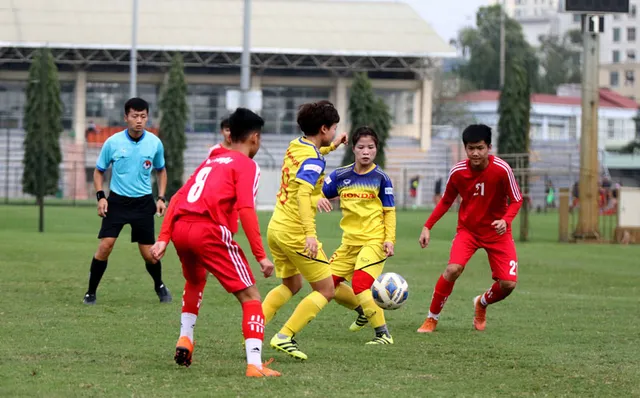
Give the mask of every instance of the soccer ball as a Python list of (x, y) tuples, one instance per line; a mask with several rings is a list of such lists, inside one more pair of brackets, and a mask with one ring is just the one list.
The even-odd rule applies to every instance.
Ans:
[(386, 310), (394, 310), (400, 308), (408, 298), (409, 293), (408, 288), (408, 284), (403, 277), (396, 273), (389, 272), (381, 275), (375, 280), (371, 288), (374, 300), (379, 307)]

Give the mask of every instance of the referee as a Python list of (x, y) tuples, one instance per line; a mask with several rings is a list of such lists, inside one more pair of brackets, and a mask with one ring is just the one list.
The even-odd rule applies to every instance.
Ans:
[[(96, 303), (96, 290), (107, 267), (108, 258), (121, 231), (125, 224), (131, 224), (131, 242), (138, 242), (139, 250), (146, 263), (146, 269), (153, 279), (156, 293), (162, 303), (171, 302), (172, 298), (169, 291), (162, 281), (161, 263), (153, 258), (150, 252), (151, 246), (155, 243), (154, 214), (164, 215), (166, 207), (164, 195), (167, 183), (163, 145), (159, 138), (143, 129), (148, 120), (149, 104), (141, 98), (131, 98), (124, 105), (124, 120), (129, 128), (115, 134), (105, 141), (100, 153), (94, 173), (94, 186), (97, 193), (97, 206), (98, 214), (102, 219), (102, 225), (98, 236), (100, 243), (91, 263), (88, 289), (84, 297), (84, 304), (92, 305)], [(104, 174), (109, 165), (113, 165), (109, 196), (107, 199), (103, 190)], [(159, 198), (155, 201), (152, 194), (151, 175), (152, 167), (156, 170)]]

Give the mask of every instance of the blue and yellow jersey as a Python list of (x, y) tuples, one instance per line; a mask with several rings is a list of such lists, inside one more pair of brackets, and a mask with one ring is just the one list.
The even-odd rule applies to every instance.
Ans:
[(326, 164), (323, 155), (336, 148), (332, 146), (320, 149), (302, 136), (291, 141), (285, 154), (281, 171), (280, 187), (276, 199), (276, 206), (269, 224), (269, 229), (296, 233), (300, 232), (302, 239), (306, 236), (316, 236), (315, 223), (316, 205), (322, 194), (322, 184)]
[(394, 197), (392, 183), (388, 175), (375, 164), (364, 174), (359, 174), (355, 172), (353, 164), (336, 169), (326, 177), (322, 191), (324, 196), (329, 199), (339, 197), (343, 215), (340, 225), (343, 231), (342, 243), (355, 246), (368, 244), (373, 242), (380, 243), (387, 241), (395, 243), (395, 230), (396, 226)]

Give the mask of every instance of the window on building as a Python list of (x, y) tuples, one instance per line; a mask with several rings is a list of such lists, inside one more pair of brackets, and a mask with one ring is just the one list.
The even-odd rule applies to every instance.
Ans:
[(615, 124), (613, 119), (608, 119), (607, 123), (607, 136), (610, 140), (611, 139), (615, 138)]
[(627, 50), (627, 60), (630, 61), (635, 61), (636, 57), (636, 53), (635, 50)]
[(620, 42), (621, 37), (621, 33), (620, 28), (616, 27), (614, 28), (613, 29), (613, 41), (616, 42)]
[(581, 22), (581, 14), (573, 14), (573, 21), (574, 23), (578, 23)]
[(625, 73), (625, 86), (633, 86), (635, 78), (633, 70), (626, 70)]
[(300, 133), (296, 120), (299, 106), (305, 103), (328, 99), (330, 96), (330, 88), (283, 87), (262, 87), (263, 99), (263, 103), (262, 116), (265, 121), (265, 132), (269, 133), (286, 134), (291, 135)]
[(392, 122), (397, 125), (402, 125), (413, 124), (414, 114), (414, 106), (415, 92), (410, 90), (395, 90), (375, 89), (374, 93), (382, 98), (389, 108), (392, 118)]
[(619, 14), (614, 14), (614, 20), (619, 20), (621, 19), (621, 15)]
[(207, 84), (189, 84), (187, 88), (187, 100), (189, 112), (186, 129), (190, 132), (214, 132), (218, 131), (220, 121), (227, 116), (229, 112), (226, 107), (226, 94), (227, 90), (239, 89), (238, 87)]
[[(26, 91), (27, 83), (24, 81), (0, 81), (0, 128), (7, 128), (24, 129), (23, 123), (26, 100)], [(74, 96), (75, 82), (64, 81), (60, 83), (60, 95), (63, 108), (62, 119), (63, 130), (67, 131), (73, 129)]]
[(613, 50), (612, 53), (612, 62), (615, 63), (619, 63), (620, 61), (620, 51), (618, 50)]
[(617, 87), (619, 84), (619, 75), (617, 71), (613, 71), (611, 72), (610, 73), (610, 81), (609, 85), (612, 87)]
[(627, 41), (632, 42), (634, 42), (636, 39), (636, 28), (634, 27), (628, 27), (627, 30)]
[(635, 18), (637, 13), (637, 6), (635, 4), (631, 4), (630, 7), (629, 17), (631, 18)]
[[(111, 127), (124, 126), (123, 116), (124, 114), (124, 104), (129, 98), (129, 83), (97, 82), (88, 82), (86, 90), (86, 114), (87, 122), (95, 125), (99, 127)], [(137, 84), (138, 96), (146, 100), (150, 104), (149, 117), (147, 127), (157, 127), (156, 122), (159, 112), (158, 106), (159, 100), (159, 86), (152, 84)]]

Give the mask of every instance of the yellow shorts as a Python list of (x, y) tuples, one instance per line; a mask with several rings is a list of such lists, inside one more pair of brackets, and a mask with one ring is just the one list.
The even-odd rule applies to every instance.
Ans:
[(306, 239), (303, 235), (269, 229), (267, 233), (267, 241), (274, 263), (277, 278), (288, 278), (300, 274), (309, 282), (313, 283), (331, 277), (331, 268), (326, 255), (322, 249), (322, 244), (318, 240), (318, 252), (317, 257), (313, 259), (306, 257), (304, 251)]
[(381, 244), (374, 244), (358, 246), (342, 244), (331, 257), (330, 262), (333, 275), (341, 277), (350, 281), (355, 270), (361, 270), (369, 274), (375, 279), (381, 275), (386, 261), (386, 255)]

